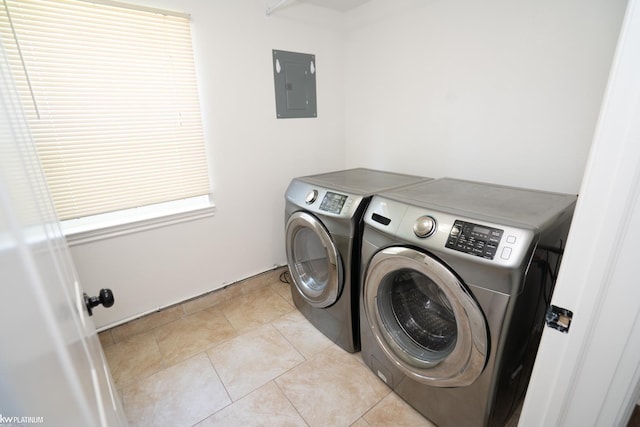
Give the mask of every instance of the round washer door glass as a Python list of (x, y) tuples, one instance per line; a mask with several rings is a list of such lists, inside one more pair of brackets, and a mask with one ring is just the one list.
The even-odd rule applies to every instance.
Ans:
[(320, 221), (311, 214), (304, 212), (297, 212), (291, 215), (287, 223), (286, 236), (286, 249), (288, 265), (297, 291), (308, 303), (315, 307), (322, 308), (332, 305), (338, 298), (341, 288), (341, 265), (337, 249), (329, 233)]
[(392, 247), (379, 252), (372, 259), (366, 274), (364, 289), (364, 307), (366, 317), (378, 343), (388, 358), (395, 362), (405, 374), (423, 383), (436, 386), (462, 386), (471, 384), (480, 375), (486, 362), (488, 342), (484, 317), (479, 307), (467, 289), (453, 273), (438, 260), (422, 252), (410, 248)]
[(384, 277), (378, 290), (377, 309), (381, 320), (387, 330), (392, 334), (395, 341), (420, 364), (423, 360), (425, 366), (437, 363), (446, 358), (454, 350), (457, 339), (457, 324), (454, 313), (448, 298), (435, 282), (425, 275), (413, 270), (404, 268), (391, 272)]

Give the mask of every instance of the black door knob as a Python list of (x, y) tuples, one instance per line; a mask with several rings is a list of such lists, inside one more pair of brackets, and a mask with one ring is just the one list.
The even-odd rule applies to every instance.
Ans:
[(97, 306), (101, 304), (107, 308), (113, 306), (115, 300), (111, 289), (104, 288), (99, 291), (99, 296), (95, 297), (89, 297), (88, 294), (84, 293), (84, 298), (85, 304), (87, 308), (89, 316), (92, 316), (92, 309)]

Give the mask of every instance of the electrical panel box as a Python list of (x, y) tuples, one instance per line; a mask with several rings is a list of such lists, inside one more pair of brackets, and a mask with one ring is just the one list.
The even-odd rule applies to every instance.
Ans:
[(273, 64), (277, 118), (312, 118), (317, 117), (316, 94), (316, 71), (315, 56), (310, 54), (273, 50)]

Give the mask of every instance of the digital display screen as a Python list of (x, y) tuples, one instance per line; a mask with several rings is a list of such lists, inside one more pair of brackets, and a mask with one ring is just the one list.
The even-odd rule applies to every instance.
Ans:
[(481, 234), (486, 234), (487, 236), (490, 232), (490, 229), (478, 226), (474, 226), (473, 231), (473, 232)]
[(320, 208), (322, 210), (336, 214), (340, 214), (341, 211), (348, 197), (348, 196), (335, 193), (331, 192), (327, 192), (322, 201)]

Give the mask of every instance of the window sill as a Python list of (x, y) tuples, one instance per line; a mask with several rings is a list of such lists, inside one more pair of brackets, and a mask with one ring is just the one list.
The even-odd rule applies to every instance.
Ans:
[(162, 227), (213, 216), (215, 212), (215, 206), (209, 196), (201, 196), (192, 198), (126, 210), (65, 221), (61, 222), (62, 229), (69, 245), (72, 246)]

